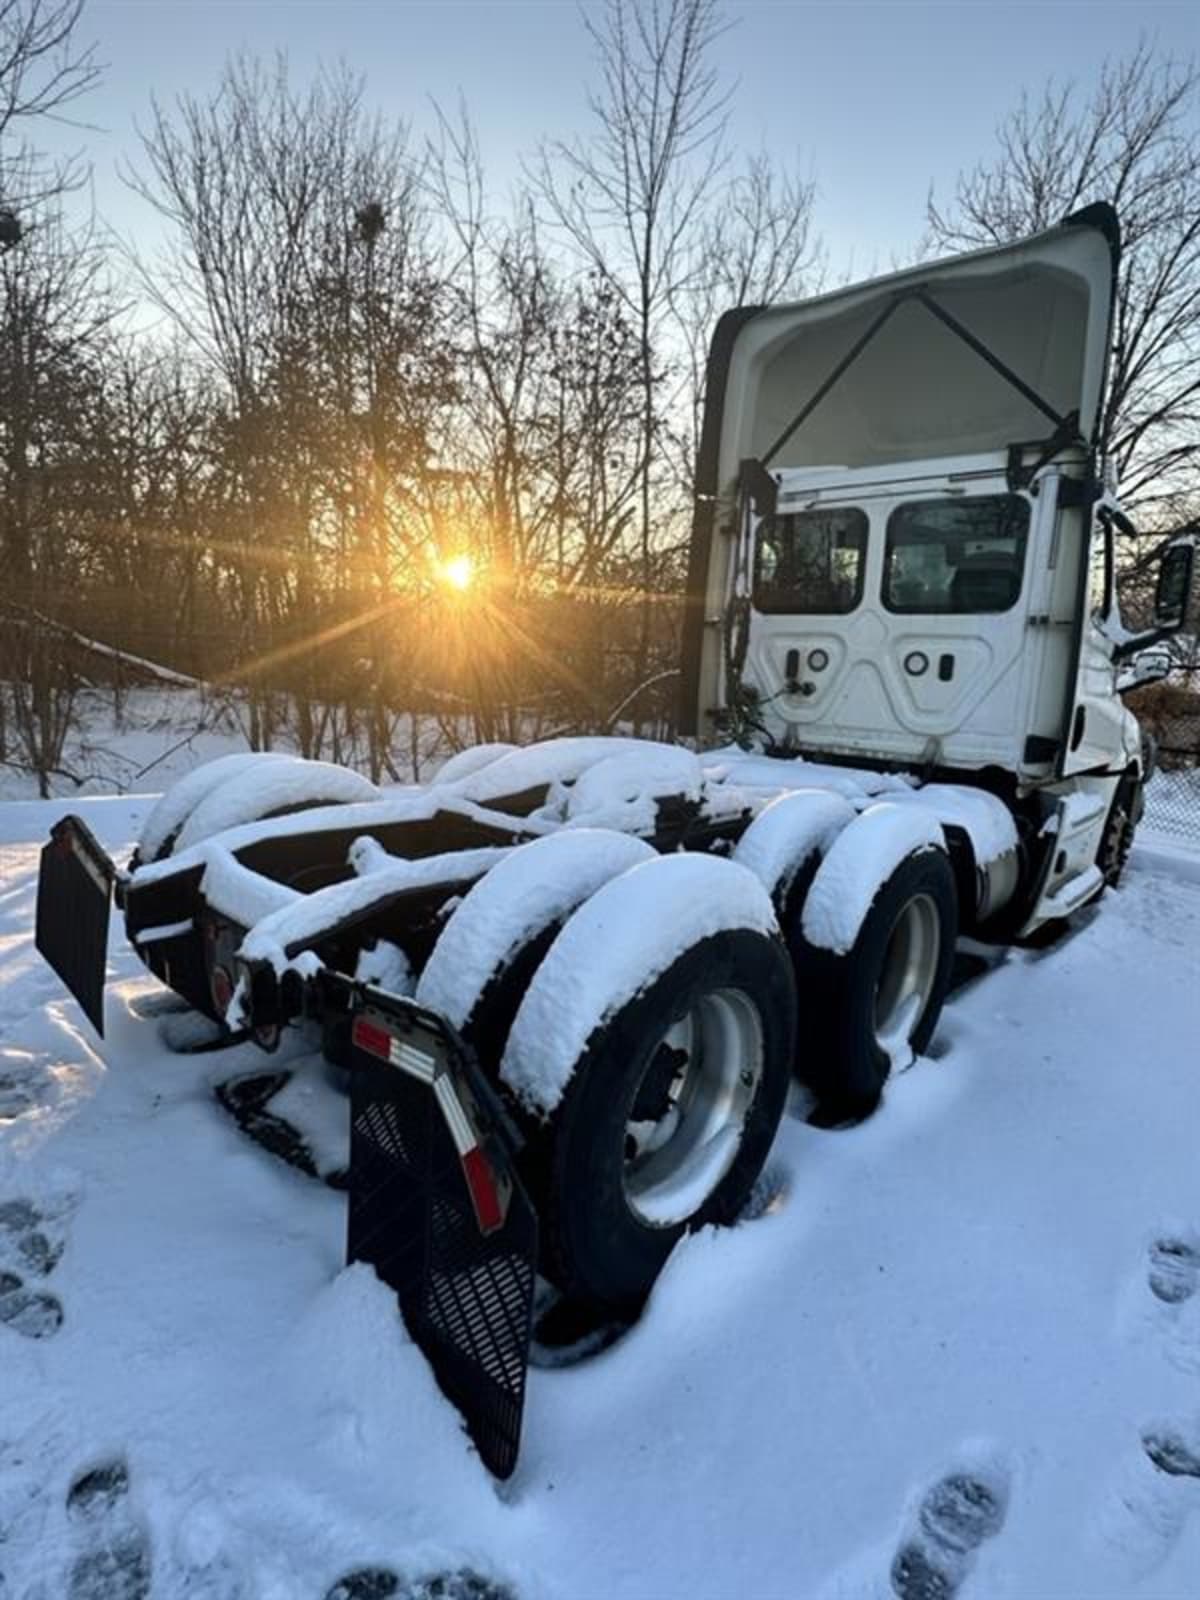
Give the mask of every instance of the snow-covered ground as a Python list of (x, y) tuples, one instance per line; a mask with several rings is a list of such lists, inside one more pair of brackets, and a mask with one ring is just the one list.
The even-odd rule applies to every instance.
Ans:
[[(249, 717), (235, 693), (218, 697), (198, 690), (159, 686), (130, 689), (124, 696), (120, 720), (116, 718), (111, 690), (83, 690), (77, 698), (59, 769), (49, 777), (50, 789), (54, 795), (79, 796), (160, 792), (201, 763), (249, 749)], [(438, 719), (419, 717), (415, 731), (420, 777), (425, 777), (443, 762), (450, 751)], [(36, 776), (17, 767), (13, 750), (11, 760), (0, 763), (0, 801), (35, 798), (39, 791)], [(394, 731), (393, 756), (403, 776), (412, 775), (413, 719), (401, 716)], [(282, 727), (272, 741), (279, 750), (294, 754), (295, 742)]]
[[(825, 1131), (785, 1118), (754, 1219), (687, 1239), (668, 1265), (642, 1321), (613, 1347), (575, 1366), (531, 1373), (522, 1464), (502, 1490), (484, 1472), (381, 1287), (365, 1269), (342, 1270), (343, 1200), (249, 1145), (211, 1096), (213, 1082), (263, 1063), (254, 1050), (185, 1057), (166, 1047), (159, 989), (128, 952), (114, 918), (107, 1040), (102, 1046), (31, 947), (37, 850), (60, 803), (0, 805), (0, 1595), (6, 1600), (349, 1600), (353, 1596), (794, 1600), (974, 1597), (1188, 1597), (1200, 1578), (1200, 1293), (1200, 859), (1159, 837), (1137, 847), (1127, 881), (1049, 953), (1012, 953), (950, 1002), (929, 1056), (895, 1081), (878, 1116), (854, 1131)], [(129, 844), (151, 802), (125, 798), (74, 803), (110, 849)], [(934, 1584), (923, 1558), (934, 1539), (949, 1583)], [(336, 1587), (348, 1573), (370, 1569), (376, 1582)], [(298, 1036), (291, 1065), (313, 1046)]]

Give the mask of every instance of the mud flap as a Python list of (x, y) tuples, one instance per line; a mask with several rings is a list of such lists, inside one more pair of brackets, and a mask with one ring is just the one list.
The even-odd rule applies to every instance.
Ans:
[(444, 1393), (459, 1411), (486, 1467), (499, 1478), (510, 1477), (518, 1456), (531, 1333), (538, 1244), (537, 1217), (513, 1167), (513, 1142), (504, 1115), (473, 1060), (442, 1019), (405, 1000), (355, 985), (350, 1005), (351, 1128), (347, 1260), (368, 1262), (397, 1295), (405, 1323)]
[(103, 993), (106, 971), (108, 934), (112, 889), (118, 875), (109, 857), (79, 817), (67, 816), (52, 827), (51, 838), (41, 851), (36, 908), (36, 948), (69, 989), (101, 1037), (104, 1033)]

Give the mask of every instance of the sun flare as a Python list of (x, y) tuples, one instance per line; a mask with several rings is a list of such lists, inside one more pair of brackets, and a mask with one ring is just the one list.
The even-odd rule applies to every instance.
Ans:
[(453, 589), (461, 593), (466, 591), (474, 581), (475, 573), (474, 562), (468, 553), (461, 553), (440, 562), (439, 573), (443, 582)]

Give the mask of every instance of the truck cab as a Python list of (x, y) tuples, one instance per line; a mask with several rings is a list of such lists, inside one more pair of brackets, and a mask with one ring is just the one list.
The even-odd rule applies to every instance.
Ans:
[[(1061, 848), (1042, 877), (1043, 852), (1030, 848), (1022, 873), (1041, 875), (1041, 892), (1023, 897), (1026, 932), (1099, 892), (1135, 821), (1143, 764), (1141, 730), (1116, 693), (1117, 662), (1185, 620), (1194, 541), (1182, 540), (1164, 566), (1156, 631), (1134, 638), (1121, 627), (1112, 580), (1116, 529), (1129, 526), (1105, 481), (1099, 446), (1120, 235), (1114, 210), (1098, 204), (1033, 239), (908, 270), (799, 304), (729, 312), (713, 337), (690, 564), (683, 665), (682, 730), (704, 741), (751, 738), (770, 751), (977, 784), (1001, 795), (1035, 832), (1057, 830)], [(1118, 811), (1126, 823), (1114, 847), (1112, 821)]]

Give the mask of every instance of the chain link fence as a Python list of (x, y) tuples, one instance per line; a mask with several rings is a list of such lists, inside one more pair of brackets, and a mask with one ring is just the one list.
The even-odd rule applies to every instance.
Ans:
[(1200, 671), (1184, 669), (1164, 681), (1126, 695), (1125, 702), (1137, 717), (1143, 731), (1155, 741), (1158, 753), (1158, 769), (1147, 788), (1143, 830), (1200, 849)]
[(1147, 788), (1143, 827), (1147, 830), (1200, 848), (1200, 718), (1194, 725), (1194, 737), (1184, 744), (1160, 746), (1159, 755), (1160, 767)]

